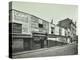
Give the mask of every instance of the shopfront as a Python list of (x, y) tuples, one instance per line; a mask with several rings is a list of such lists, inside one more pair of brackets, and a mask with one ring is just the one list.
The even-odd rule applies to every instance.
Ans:
[(31, 50), (32, 46), (31, 48), (32, 37), (30, 35), (24, 34), (12, 34), (12, 52), (14, 53), (18, 52)]
[(33, 33), (33, 49), (38, 49), (47, 47), (47, 38), (46, 34), (38, 33)]

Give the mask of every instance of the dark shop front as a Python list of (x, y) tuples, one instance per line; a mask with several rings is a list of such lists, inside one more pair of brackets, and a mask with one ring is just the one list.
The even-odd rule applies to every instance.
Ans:
[(48, 43), (47, 40), (47, 35), (42, 33), (33, 33), (33, 49), (35, 49), (46, 48), (48, 44), (46, 43)]
[(12, 52), (16, 53), (15, 52), (27, 51), (31, 50), (31, 45), (32, 39), (31, 35), (23, 34), (12, 34)]

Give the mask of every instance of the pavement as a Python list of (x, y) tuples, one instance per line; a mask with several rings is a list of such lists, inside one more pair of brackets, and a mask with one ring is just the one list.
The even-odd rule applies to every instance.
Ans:
[(38, 49), (39, 50), (26, 51), (14, 54), (13, 55), (12, 57), (15, 58), (28, 58), (37, 57), (41, 57), (54, 56), (58, 56), (71, 55), (76, 55), (77, 53), (77, 44), (76, 43), (73, 43), (69, 44), (61, 46), (52, 47), (48, 48)]

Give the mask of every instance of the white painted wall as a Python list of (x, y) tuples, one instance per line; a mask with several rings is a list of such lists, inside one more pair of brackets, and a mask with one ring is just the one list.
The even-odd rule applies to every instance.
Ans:
[(57, 35), (59, 35), (59, 27), (57, 26), (55, 26), (55, 30), (54, 34)]
[(65, 36), (65, 29), (63, 27), (62, 29), (61, 33), (62, 31), (62, 36)]
[(49, 34), (51, 34), (51, 23), (49, 23)]

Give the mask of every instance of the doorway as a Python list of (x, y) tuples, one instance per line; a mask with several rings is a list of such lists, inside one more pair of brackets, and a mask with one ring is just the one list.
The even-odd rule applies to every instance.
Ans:
[(24, 39), (24, 50), (30, 50), (30, 40), (31, 39), (28, 38)]
[(40, 40), (41, 42), (41, 48), (44, 48), (44, 40)]

